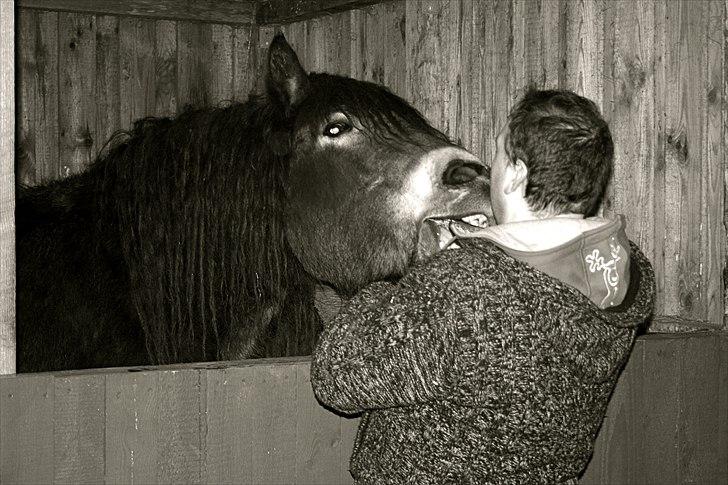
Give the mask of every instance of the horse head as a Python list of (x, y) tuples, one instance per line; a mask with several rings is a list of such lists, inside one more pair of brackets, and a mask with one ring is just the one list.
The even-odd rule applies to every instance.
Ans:
[(309, 273), (344, 294), (350, 294), (371, 281), (400, 276), (408, 265), (429, 255), (435, 248), (426, 243), (425, 221), (434, 218), (460, 218), (480, 213), (490, 214), (487, 168), (481, 161), (434, 128), (411, 105), (382, 86), (335, 75), (306, 73), (282, 34), (273, 38), (268, 57), (268, 91), (286, 114), (288, 130), (285, 136), (290, 150), (285, 217), (285, 233), (292, 250)]

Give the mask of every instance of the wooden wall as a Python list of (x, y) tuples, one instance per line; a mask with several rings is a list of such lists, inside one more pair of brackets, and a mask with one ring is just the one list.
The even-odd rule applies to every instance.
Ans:
[[(660, 0), (656, 1), (562, 0), (402, 0), (281, 26), (309, 70), (334, 72), (386, 84), (420, 109), (433, 123), (487, 161), (492, 158), (494, 139), (512, 105), (527, 87), (571, 89), (596, 101), (611, 126), (616, 146), (616, 171), (604, 212), (626, 214), (629, 225), (628, 234), (643, 248), (656, 267), (659, 291), (658, 312), (721, 328), (725, 311), (724, 271), (726, 267), (725, 201), (726, 145), (728, 126), (726, 119), (726, 29), (728, 25), (725, 0)], [(277, 25), (260, 28), (260, 51), (264, 51)]]
[[(637, 241), (654, 263), (658, 279), (658, 313), (698, 321), (704, 326), (723, 327), (725, 309), (724, 272), (726, 268), (725, 196), (727, 123), (726, 118), (726, 31), (728, 24), (725, 0), (673, 0), (614, 2), (607, 0), (399, 0), (284, 25), (245, 26), (20, 8), (18, 16), (18, 180), (29, 185), (83, 170), (113, 132), (144, 116), (172, 114), (188, 103), (215, 103), (232, 99), (242, 100), (262, 76), (266, 48), (276, 29), (284, 30), (308, 70), (333, 72), (383, 83), (418, 107), (436, 125), (487, 161), (492, 157), (494, 139), (512, 105), (527, 87), (572, 89), (597, 101), (610, 123), (616, 143), (616, 171), (604, 212), (626, 214), (629, 236)], [(22, 0), (26, 6), (41, 0)]]
[[(312, 395), (307, 359), (295, 358), (282, 360), (187, 366), (7, 376), (0, 379), (0, 483), (207, 483), (336, 484), (353, 483), (347, 468), (358, 420), (341, 418), (319, 406)], [(725, 484), (728, 480), (728, 338), (712, 333), (665, 336), (652, 335), (638, 339), (635, 350), (617, 386), (595, 448), (595, 454), (580, 484)], [(715, 369), (706, 375), (702, 369)]]
[(116, 130), (129, 128), (134, 120), (147, 116), (173, 115), (187, 105), (215, 104), (246, 99), (255, 78), (255, 61), (257, 29), (254, 25), (229, 25), (179, 20), (159, 20), (117, 15), (101, 15), (19, 8), (17, 18), (18, 43), (17, 50), (17, 79), (18, 93), (17, 128), (20, 158), (17, 171), (18, 181), (30, 185), (62, 177), (83, 170), (95, 157), (103, 145)]

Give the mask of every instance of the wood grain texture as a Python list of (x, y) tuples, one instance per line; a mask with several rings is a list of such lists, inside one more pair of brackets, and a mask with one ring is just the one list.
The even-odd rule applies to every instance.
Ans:
[(261, 0), (258, 5), (256, 20), (257, 25), (278, 24), (283, 24), (323, 17), (330, 14), (357, 9), (384, 2), (389, 0)]
[(664, 109), (666, 114), (665, 123), (665, 162), (666, 166), (665, 201), (665, 273), (666, 277), (664, 313), (680, 315), (700, 319), (705, 313), (700, 263), (701, 247), (705, 241), (704, 227), (700, 219), (702, 198), (701, 194), (702, 140), (705, 112), (703, 84), (705, 79), (702, 41), (705, 37), (705, 26), (703, 22), (704, 2), (681, 3), (666, 1), (665, 19), (665, 88)]
[(121, 17), (119, 23), (120, 99), (120, 114), (121, 124), (124, 129), (129, 129), (135, 120), (154, 114), (156, 110), (155, 63), (156, 26), (154, 21), (132, 17)]
[(160, 452), (158, 444), (160, 429), (165, 423), (160, 423), (160, 372), (121, 372), (106, 376), (105, 456), (106, 460), (106, 483), (120, 484), (141, 483), (159, 483), (157, 467)]
[(34, 185), (58, 178), (60, 171), (58, 164), (59, 154), (58, 103), (58, 12), (20, 11), (17, 16), (17, 28), (18, 36), (17, 57), (18, 61), (16, 83), (18, 94), (18, 103), (16, 111), (16, 134), (18, 146), (17, 177), (18, 182), (28, 185)]
[(701, 264), (702, 286), (705, 290), (705, 319), (717, 327), (723, 327), (725, 288), (726, 283), (723, 273), (726, 268), (726, 228), (723, 216), (725, 209), (725, 190), (723, 176), (723, 170), (728, 164), (726, 156), (725, 113), (728, 109), (728, 105), (725, 94), (725, 87), (728, 82), (725, 77), (726, 31), (724, 24), (728, 15), (724, 1), (711, 1), (706, 8), (706, 24), (705, 55), (706, 77), (704, 89), (706, 93), (706, 124), (703, 142), (705, 146), (702, 168), (702, 207), (701, 222), (705, 231), (705, 242), (701, 256)]
[(21, 8), (74, 12), (90, 14), (101, 14), (177, 20), (199, 21), (232, 24), (249, 24), (255, 21), (256, 0), (163, 0), (110, 0), (97, 1), (83, 0), (16, 0), (16, 4)]
[(118, 130), (122, 129), (121, 120), (120, 67), (120, 50), (119, 35), (120, 31), (119, 18), (112, 16), (98, 16), (96, 20), (96, 63), (95, 67), (96, 81), (95, 91), (96, 123), (94, 137), (96, 141), (94, 155), (102, 148), (104, 143)]
[(603, 73), (602, 64), (604, 44), (604, 26), (603, 17), (605, 9), (614, 7), (614, 5), (604, 0), (584, 0), (576, 2), (567, 1), (565, 5), (566, 25), (565, 23), (566, 43), (565, 68), (566, 72), (564, 88), (571, 90), (594, 101), (598, 106), (602, 107)]
[(207, 384), (206, 391), (206, 442), (202, 480), (206, 483), (251, 483), (253, 466), (253, 450), (256, 444), (252, 437), (251, 430), (256, 426), (253, 415), (250, 411), (252, 396), (255, 391), (250, 384), (250, 368), (228, 368), (226, 369), (205, 371)]
[(0, 483), (26, 484), (51, 483), (54, 478), (54, 378), (50, 375), (26, 375), (24, 376), (9, 376), (0, 378), (0, 461)]
[(158, 410), (157, 447), (158, 452), (156, 465), (157, 479), (159, 483), (201, 483), (201, 474), (203, 466), (205, 427), (204, 402), (202, 398), (206, 393), (206, 375), (195, 369), (166, 371), (160, 374), (158, 384)]
[(352, 77), (385, 85), (393, 92), (401, 96), (405, 95), (406, 87), (405, 83), (406, 79), (405, 42), (406, 37), (405, 26), (406, 7), (404, 2), (386, 2), (364, 9), (355, 10), (351, 12), (351, 64), (349, 70)]
[(405, 97), (416, 106), (433, 125), (456, 140), (459, 134), (460, 88), (461, 78), (459, 69), (461, 49), (458, 26), (461, 13), (461, 5), (458, 0), (434, 2), (407, 2), (406, 7), (405, 27), (407, 76)]
[(15, 38), (14, 12), (12, 3), (3, 3), (0, 7), (0, 65), (4, 66), (0, 73), (0, 374), (15, 373), (15, 236), (14, 232), (15, 190), (14, 158), (15, 154), (15, 128), (14, 124), (15, 98), (14, 78), (15, 72), (15, 56), (14, 52)]
[(95, 141), (96, 113), (95, 99), (96, 63), (96, 21), (95, 16), (71, 13), (59, 13), (59, 93), (60, 165), (60, 175), (64, 177), (81, 172), (93, 159)]
[(173, 116), (178, 110), (177, 76), (178, 55), (177, 48), (177, 30), (178, 22), (166, 20), (160, 20), (155, 23), (154, 67), (155, 107), (154, 114), (158, 116)]
[(655, 183), (655, 166), (656, 124), (654, 119), (655, 109), (655, 79), (654, 10), (650, 3), (618, 2), (605, 11), (604, 54), (603, 115), (609, 124), (615, 144), (615, 169), (608, 195), (605, 210), (606, 215), (624, 214), (628, 222), (628, 237), (637, 243), (648, 258), (654, 261), (654, 217), (655, 211), (654, 194), (659, 189)]
[(195, 106), (205, 106), (210, 104), (212, 100), (212, 67), (209, 61), (212, 53), (212, 31), (210, 25), (190, 22), (180, 22), (178, 26), (177, 46), (178, 50), (177, 76), (178, 90), (178, 100), (180, 109), (186, 105)]
[(78, 377), (54, 379), (54, 412), (53, 417), (54, 483), (84, 483), (93, 484), (102, 482), (104, 478), (105, 466), (104, 446), (105, 440), (104, 422), (105, 418), (105, 375), (88, 375)]
[(236, 101), (244, 102), (255, 89), (257, 79), (264, 75), (258, 71), (258, 28), (250, 26), (239, 26), (234, 30), (233, 61), (233, 73), (234, 79), (233, 94)]

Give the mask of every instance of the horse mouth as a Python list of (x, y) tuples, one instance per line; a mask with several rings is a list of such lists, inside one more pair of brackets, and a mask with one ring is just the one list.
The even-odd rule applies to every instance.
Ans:
[(474, 230), (483, 229), (493, 225), (492, 218), (484, 213), (476, 213), (460, 216), (438, 217), (426, 218), (421, 222), (419, 230), (417, 248), (417, 260), (425, 259), (442, 250), (450, 248), (457, 247), (456, 242), (456, 238), (450, 228), (452, 222), (458, 222), (469, 226)]

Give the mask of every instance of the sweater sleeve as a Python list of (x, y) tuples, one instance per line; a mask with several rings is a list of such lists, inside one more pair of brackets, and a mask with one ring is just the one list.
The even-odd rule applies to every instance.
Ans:
[(456, 377), (461, 334), (460, 322), (467, 315), (467, 289), (462, 288), (461, 267), (447, 262), (448, 255), (441, 253), (427, 264), (416, 267), (396, 284), (381, 282), (374, 283), (363, 289), (348, 302), (333, 321), (325, 328), (318, 341), (312, 360), (311, 377), (315, 394), (322, 403), (339, 411), (352, 413), (367, 409), (402, 406), (429, 401), (444, 396)]

